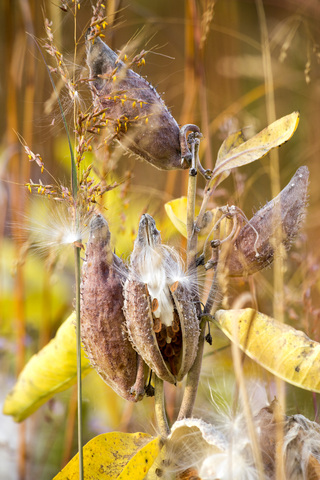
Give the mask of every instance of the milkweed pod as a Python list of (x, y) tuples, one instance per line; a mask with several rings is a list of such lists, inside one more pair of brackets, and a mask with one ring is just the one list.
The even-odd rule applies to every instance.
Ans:
[(81, 294), (81, 337), (84, 348), (92, 365), (107, 384), (118, 394), (127, 400), (137, 401), (142, 399), (144, 392), (144, 369), (143, 363), (129, 341), (125, 327), (125, 319), (123, 313), (123, 280), (126, 272), (123, 262), (112, 251), (110, 243), (110, 233), (107, 221), (100, 215), (95, 215), (90, 223), (90, 235), (86, 250), (86, 256), (82, 271)]
[(87, 61), (90, 72), (90, 82), (94, 103), (103, 110), (107, 109), (108, 125), (112, 127), (114, 136), (122, 146), (126, 150), (149, 162), (157, 168), (166, 170), (175, 169), (185, 169), (190, 167), (191, 153), (187, 144), (186, 135), (188, 131), (200, 132), (196, 125), (189, 125), (180, 130), (176, 121), (172, 116), (159, 94), (145, 79), (127, 67), (109, 47), (98, 37), (92, 41), (89, 28), (86, 37)]
[(254, 215), (247, 224), (242, 227), (234, 243), (227, 261), (228, 275), (236, 277), (250, 275), (264, 268), (272, 262), (280, 242), (288, 250), (298, 232), (305, 215), (305, 210), (307, 199), (307, 189), (308, 185), (309, 171), (306, 166), (302, 166), (296, 172), (286, 187), (281, 191), (279, 195), (269, 202)]
[(161, 243), (160, 233), (157, 229), (153, 218), (146, 214), (141, 217), (138, 233), (131, 258), (131, 265), (124, 289), (124, 309), (129, 335), (134, 347), (146, 363), (155, 373), (159, 378), (174, 384), (183, 379), (194, 363), (197, 351), (199, 338), (199, 323), (190, 285), (189, 280), (184, 273), (176, 253)]

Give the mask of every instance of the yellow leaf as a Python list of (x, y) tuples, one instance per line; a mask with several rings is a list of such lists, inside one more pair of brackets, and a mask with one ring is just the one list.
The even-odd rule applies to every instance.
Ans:
[[(160, 450), (160, 440), (144, 433), (136, 433), (132, 434), (128, 433), (113, 432), (105, 434), (102, 434), (89, 441), (83, 448), (83, 456), (84, 480), (104, 480), (126, 479), (139, 480), (144, 478)], [(77, 453), (73, 458), (53, 480), (79, 480), (79, 456)]]
[[(186, 222), (187, 216), (187, 197), (184, 196), (168, 202), (165, 205), (166, 212), (172, 222), (179, 232), (186, 238), (187, 234)], [(211, 233), (210, 237), (213, 238), (213, 234), (212, 230), (216, 223), (221, 218), (222, 214), (219, 208), (213, 209), (205, 212), (199, 234), (198, 241), (199, 241), (198, 248), (200, 249), (206, 239), (207, 235)], [(222, 237), (227, 236), (231, 231), (233, 224), (232, 220), (231, 220), (226, 217), (221, 221), (220, 230), (222, 233)], [(199, 212), (199, 207), (196, 207), (196, 216)]]
[[(231, 134), (225, 139), (220, 148), (218, 152), (215, 168), (223, 162), (231, 151), (240, 145), (245, 142), (245, 139), (242, 131), (240, 130)], [(214, 182), (216, 186), (229, 176), (231, 170), (225, 170), (219, 177), (215, 176), (216, 181)]]
[[(77, 377), (76, 358), (76, 345), (75, 320), (75, 315), (71, 314), (67, 320), (61, 325), (57, 332), (55, 337), (39, 352), (33, 355), (20, 374), (13, 389), (6, 397), (3, 409), (4, 414), (13, 416), (14, 420), (18, 422), (22, 421), (35, 411), (55, 394), (65, 390), (76, 382)], [(81, 359), (82, 365), (82, 374), (88, 374), (91, 370), (90, 365), (88, 360), (82, 351)]]
[(187, 197), (183, 196), (168, 202), (164, 205), (166, 212), (170, 219), (173, 224), (180, 233), (186, 238), (187, 236), (187, 230), (186, 226), (187, 216)]
[(226, 140), (222, 146), (222, 151), (218, 157), (215, 167), (213, 171), (211, 183), (214, 184), (217, 182), (217, 177), (233, 168), (243, 166), (263, 157), (272, 149), (281, 145), (290, 139), (297, 127), (299, 120), (299, 112), (294, 112), (277, 120), (253, 137), (244, 143), (241, 135), (233, 134), (230, 141)]
[(304, 333), (252, 309), (248, 308), (241, 310), (219, 310), (215, 315), (215, 319), (222, 330), (230, 340), (235, 341), (246, 354), (270, 372), (288, 382), (301, 388), (315, 392), (320, 392), (320, 344), (312, 340)]
[(159, 438), (155, 438), (155, 439), (151, 441), (145, 446), (137, 452), (134, 456), (128, 463), (119, 476), (117, 480), (143, 480), (148, 471), (152, 465), (155, 459), (158, 455), (160, 451), (160, 442)]

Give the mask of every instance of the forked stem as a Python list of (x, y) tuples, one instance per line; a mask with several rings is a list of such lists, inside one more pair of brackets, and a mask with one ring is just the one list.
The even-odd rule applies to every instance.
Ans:
[(157, 424), (161, 435), (164, 439), (169, 435), (170, 429), (168, 424), (167, 417), (165, 409), (164, 394), (164, 388), (163, 381), (155, 375), (155, 413)]

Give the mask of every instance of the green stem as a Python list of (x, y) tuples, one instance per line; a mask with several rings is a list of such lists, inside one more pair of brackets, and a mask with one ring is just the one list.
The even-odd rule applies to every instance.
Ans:
[(83, 452), (82, 447), (83, 443), (82, 422), (82, 389), (81, 366), (81, 334), (80, 311), (80, 248), (76, 246), (74, 247), (75, 257), (75, 268), (76, 290), (76, 327), (77, 349), (77, 392), (78, 414), (78, 439), (79, 461), (79, 479), (83, 480), (84, 476), (83, 469)]
[(164, 391), (163, 380), (159, 379), (155, 374), (155, 412), (157, 423), (160, 433), (163, 438), (166, 438), (170, 432), (170, 429), (168, 424), (167, 417), (165, 409), (164, 396)]

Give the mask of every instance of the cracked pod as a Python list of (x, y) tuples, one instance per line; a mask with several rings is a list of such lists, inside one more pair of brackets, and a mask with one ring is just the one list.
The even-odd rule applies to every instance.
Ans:
[(130, 338), (134, 346), (143, 359), (159, 378), (174, 384), (182, 379), (193, 365), (197, 351), (199, 338), (199, 323), (192, 297), (191, 279), (187, 277), (183, 270), (177, 254), (172, 250), (161, 244), (161, 237), (153, 219), (150, 215), (146, 214), (141, 217), (138, 234), (132, 255), (130, 271), (124, 287), (124, 309)]
[(86, 257), (82, 271), (81, 294), (81, 337), (85, 350), (92, 365), (107, 384), (118, 394), (127, 400), (136, 401), (141, 400), (144, 393), (144, 367), (143, 362), (129, 342), (125, 328), (125, 319), (123, 315), (123, 303), (122, 286), (125, 270), (122, 260), (113, 253), (110, 244), (110, 233), (107, 222), (101, 215), (97, 215), (90, 221), (90, 235), (86, 250)]
[(107, 122), (114, 136), (126, 150), (143, 158), (158, 168), (167, 170), (171, 169), (190, 168), (191, 153), (187, 145), (186, 136), (187, 131), (195, 131), (199, 132), (199, 128), (194, 125), (187, 125), (180, 130), (177, 123), (170, 113), (162, 99), (153, 87), (142, 77), (129, 68), (119, 59), (117, 54), (108, 47), (99, 37), (90, 38), (90, 28), (86, 34), (87, 62), (90, 72), (90, 84), (94, 102), (98, 108), (104, 111)]
[(286, 187), (281, 191), (279, 195), (269, 202), (254, 215), (247, 224), (242, 227), (235, 241), (227, 261), (230, 276), (243, 276), (250, 275), (264, 268), (272, 262), (275, 254), (277, 238), (277, 229), (281, 228), (280, 232), (282, 243), (286, 249), (289, 249), (294, 238), (297, 234), (305, 214), (305, 209), (307, 198), (307, 192), (309, 173), (307, 166), (302, 166), (296, 172)]

